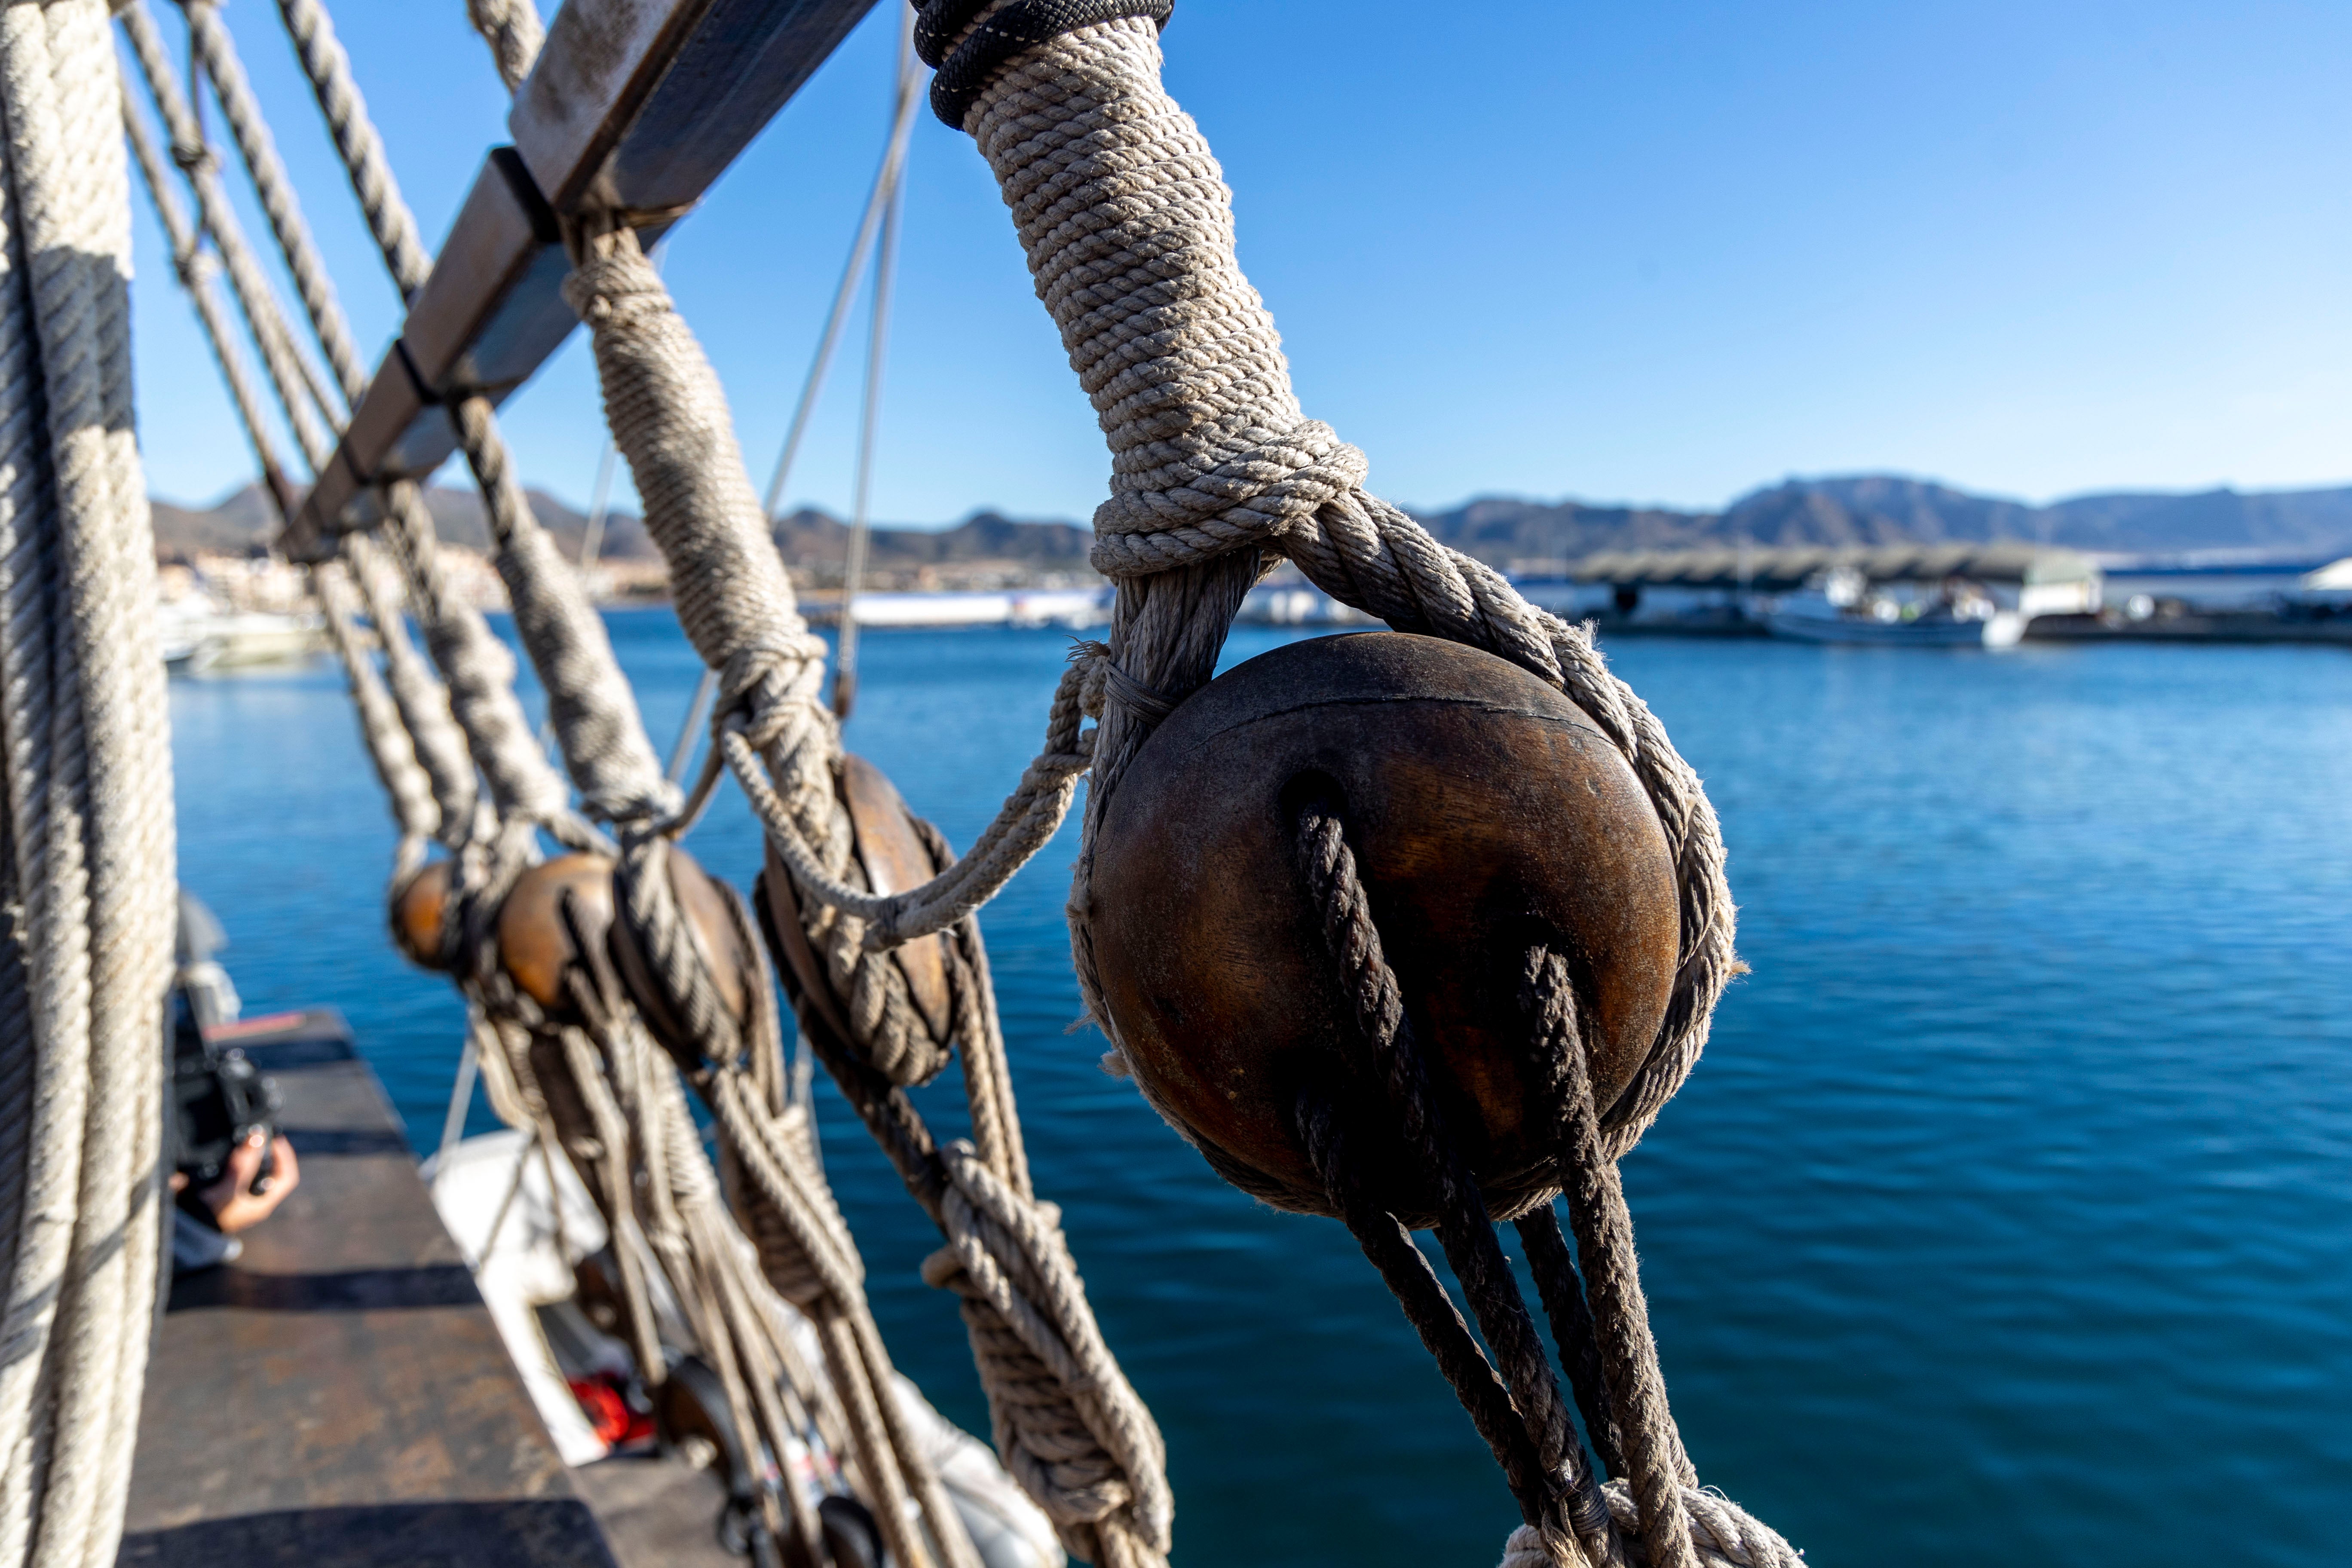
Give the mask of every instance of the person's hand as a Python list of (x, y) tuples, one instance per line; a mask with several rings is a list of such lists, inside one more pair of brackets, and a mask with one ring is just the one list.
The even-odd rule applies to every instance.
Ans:
[[(215, 1225), (224, 1235), (234, 1235), (256, 1226), (268, 1217), (299, 1184), (299, 1168), (291, 1141), (281, 1135), (269, 1143), (258, 1130), (230, 1153), (223, 1177), (198, 1192), (198, 1195), (214, 1213)], [(265, 1152), (272, 1158), (267, 1186), (257, 1193), (252, 1188), (262, 1169)]]

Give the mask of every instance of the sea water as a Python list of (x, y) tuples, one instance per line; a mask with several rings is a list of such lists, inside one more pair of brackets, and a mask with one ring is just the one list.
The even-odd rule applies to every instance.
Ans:
[[(2352, 1500), (2352, 658), (2296, 647), (2027, 647), (2004, 655), (1633, 640), (1607, 650), (1705, 778), (1722, 817), (1748, 975), (1725, 996), (1705, 1059), (1623, 1169), (1674, 1407), (1703, 1476), (1826, 1564), (2327, 1565), (2347, 1562), (2340, 1519)], [(1180, 1562), (1224, 1565), (1491, 1563), (1516, 1510), (1485, 1449), (1351, 1239), (1336, 1224), (1273, 1213), (1228, 1188), (1097, 1060), (1104, 1042), (1080, 1029), (1061, 912), (1076, 831), (1069, 826), (983, 916), (1038, 1188), (1059, 1205), (1106, 1334), (1168, 1436)], [(183, 876), (219, 913), (236, 945), (225, 955), (251, 1012), (323, 1003), (343, 1009), (423, 1151), (437, 1138), (461, 1034), (452, 989), (393, 955), (381, 912), (391, 830), (333, 670), (173, 683)], [(872, 634), (849, 738), (961, 845), (989, 819), (1036, 746), (1069, 638), (1048, 631)], [(869, 1262), (869, 1290), (895, 1357), (956, 1419), (989, 1429), (955, 1307), (917, 1277), (937, 1237), (829, 1085), (820, 1097), (827, 1166)], [(660, 742), (676, 734), (698, 668), (667, 611), (614, 613), (614, 642)], [(740, 803), (728, 797), (690, 842), (705, 864), (747, 884), (760, 845)], [(951, 1074), (920, 1101), (943, 1133), (958, 1125)], [(1240, 631), (1228, 658), (1259, 652), (1287, 634)]]

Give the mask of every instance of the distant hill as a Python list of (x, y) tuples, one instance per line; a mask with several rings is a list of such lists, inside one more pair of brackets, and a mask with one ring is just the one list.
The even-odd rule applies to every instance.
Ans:
[[(1792, 479), (1752, 491), (1717, 511), (1489, 497), (1418, 517), (1438, 539), (1498, 567), (1555, 563), (1606, 548), (1669, 548), (1750, 542), (1761, 546), (2017, 540), (2125, 554), (2225, 550), (2306, 558), (2352, 554), (2352, 488), (2283, 491), (2090, 494), (2040, 506), (1894, 475)], [(1082, 571), (1092, 539), (1087, 528), (1063, 521), (1023, 521), (983, 510), (947, 529), (877, 528), (869, 559), (878, 574), (992, 562), (1038, 572)], [(249, 487), (205, 510), (154, 503), (158, 552), (167, 557), (259, 549), (275, 531), (275, 519), (258, 487)], [(805, 509), (781, 521), (773, 531), (785, 560), (821, 577), (844, 559), (848, 528), (831, 514)], [(441, 538), (478, 551), (488, 545), (481, 502), (471, 490), (438, 487), (427, 494)], [(650, 559), (656, 552), (637, 516), (615, 512), (607, 521), (604, 552), (618, 560)], [(530, 491), (533, 510), (568, 552), (579, 551), (586, 517), (541, 491)]]
[[(999, 560), (1045, 570), (1083, 570), (1091, 543), (1091, 531), (1067, 522), (1023, 522), (983, 510), (948, 529), (877, 528), (870, 536), (869, 559), (878, 571)], [(159, 556), (173, 558), (203, 553), (241, 553), (265, 547), (277, 531), (277, 517), (260, 487), (247, 486), (208, 509), (192, 509), (159, 500), (152, 503)], [(785, 558), (797, 565), (837, 565), (846, 553), (848, 524), (819, 510), (803, 510), (781, 521), (773, 531)], [(487, 552), (488, 538), (485, 510), (477, 492), (436, 486), (426, 494), (438, 537), (450, 543)], [(588, 517), (541, 490), (527, 491), (534, 514), (567, 553), (576, 554), (583, 542)], [(610, 559), (650, 559), (658, 553), (638, 516), (616, 510), (606, 521), (602, 553)]]
[(2122, 493), (2083, 496), (2039, 507), (1904, 477), (1866, 475), (1788, 481), (1751, 491), (1720, 511), (1689, 511), (1486, 498), (1447, 510), (1417, 514), (1435, 537), (1495, 565), (1562, 560), (1603, 548), (1664, 548), (1735, 543), (1742, 538), (1763, 547), (2013, 540), (2129, 554), (2230, 549), (2305, 558), (2352, 552), (2352, 488), (2273, 492)]

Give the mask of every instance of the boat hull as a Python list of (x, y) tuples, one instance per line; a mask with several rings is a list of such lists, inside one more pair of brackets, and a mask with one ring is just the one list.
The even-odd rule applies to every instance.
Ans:
[(1772, 613), (1766, 618), (1769, 631), (1777, 637), (1821, 644), (1881, 647), (2006, 648), (2015, 646), (2022, 637), (2025, 620), (2015, 612), (2003, 610), (1981, 620), (1927, 619), (1884, 621), (1860, 616), (1824, 616), (1782, 612)]

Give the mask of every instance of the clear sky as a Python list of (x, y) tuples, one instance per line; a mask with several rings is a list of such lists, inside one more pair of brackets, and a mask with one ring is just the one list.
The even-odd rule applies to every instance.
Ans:
[[(1785, 475), (1890, 469), (2035, 500), (2102, 488), (2299, 487), (2352, 479), (2352, 5), (2269, 0), (1927, 0), (1594, 5), (1586, 0), (1181, 0), (1166, 37), (1170, 88), (1201, 122), (1236, 194), (1243, 261), (1282, 327), (1304, 405), (1370, 453), (1373, 488), (1402, 504), (1435, 507), (1489, 493), (1712, 505)], [(976, 150), (925, 113), (916, 134), (875, 510), (881, 521), (945, 523), (983, 506), (1024, 517), (1085, 518), (1103, 492), (1108, 460)], [(666, 275), (724, 379), (756, 478), (765, 481), (881, 145), (898, 11), (885, 0), (676, 234)], [(503, 138), (504, 94), (457, 0), (341, 0), (337, 19), (430, 242), (444, 233), (485, 149)], [(252, 466), (142, 205), (136, 298), (143, 447), (156, 494), (205, 502), (247, 479)], [(398, 315), (268, 0), (227, 8), (366, 345), (388, 342)], [(578, 505), (588, 499), (602, 439), (593, 371), (577, 336), (508, 413), (525, 477)], [(849, 500), (857, 359), (849, 344), (789, 496), (840, 511)]]

